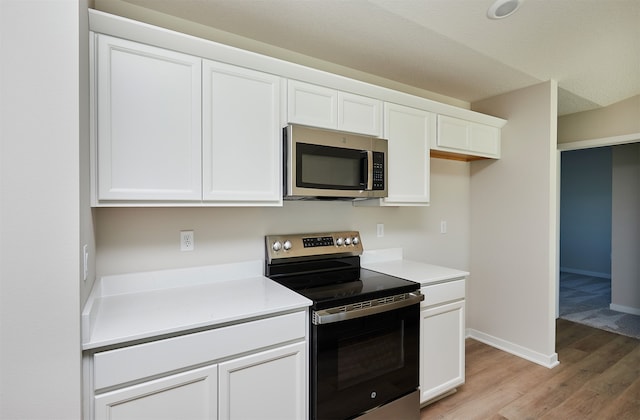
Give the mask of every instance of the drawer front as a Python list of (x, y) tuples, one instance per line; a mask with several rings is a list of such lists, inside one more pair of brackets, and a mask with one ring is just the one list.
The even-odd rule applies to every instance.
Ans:
[(425, 295), (425, 300), (421, 303), (421, 307), (428, 307), (434, 305), (448, 302), (463, 299), (465, 298), (465, 280), (463, 279), (433, 285), (423, 286), (420, 291)]
[(98, 353), (94, 354), (94, 389), (96, 390), (204, 363), (210, 362), (245, 352), (293, 340), (305, 338), (306, 318), (305, 311), (288, 314), (244, 323), (216, 329)]

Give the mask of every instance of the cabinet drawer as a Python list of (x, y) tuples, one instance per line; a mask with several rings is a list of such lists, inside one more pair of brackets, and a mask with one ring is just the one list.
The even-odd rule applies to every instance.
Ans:
[(200, 364), (209, 362), (265, 347), (305, 337), (306, 323), (305, 311), (288, 314), (186, 335), (94, 354), (94, 389), (100, 389)]
[(465, 298), (465, 280), (463, 279), (433, 285), (423, 286), (420, 291), (425, 295), (425, 299), (421, 304), (421, 308)]

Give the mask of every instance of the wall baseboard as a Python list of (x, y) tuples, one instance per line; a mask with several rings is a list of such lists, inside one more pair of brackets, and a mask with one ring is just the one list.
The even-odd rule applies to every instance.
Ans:
[(474, 339), (496, 348), (507, 352), (545, 367), (552, 368), (559, 364), (557, 353), (546, 355), (527, 348), (473, 329), (467, 328), (466, 331), (466, 337)]
[(640, 308), (637, 308), (620, 305), (611, 303), (609, 308), (613, 311), (621, 312), (634, 315), (640, 315)]
[(585, 270), (576, 269), (565, 267), (560, 267), (560, 272), (564, 272), (574, 274), (578, 274), (583, 275), (600, 278), (611, 279), (611, 273), (604, 273)]

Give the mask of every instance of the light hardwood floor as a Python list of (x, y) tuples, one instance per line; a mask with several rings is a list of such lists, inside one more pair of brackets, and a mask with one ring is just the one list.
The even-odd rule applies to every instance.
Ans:
[(557, 323), (557, 352), (561, 364), (551, 370), (471, 339), (466, 339), (466, 382), (456, 393), (422, 409), (420, 419), (507, 419), (511, 420), (530, 419), (556, 419), (569, 420), (597, 419), (640, 420), (640, 340), (608, 332), (560, 319)]

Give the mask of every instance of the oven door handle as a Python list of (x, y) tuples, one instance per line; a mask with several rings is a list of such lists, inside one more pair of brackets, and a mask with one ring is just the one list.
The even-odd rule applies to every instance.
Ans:
[(388, 301), (384, 299), (368, 301), (363, 304), (341, 306), (312, 312), (312, 323), (315, 325), (323, 325), (353, 319), (385, 312), (417, 304), (424, 300), (424, 295), (419, 291), (407, 294), (402, 299), (396, 300)]

